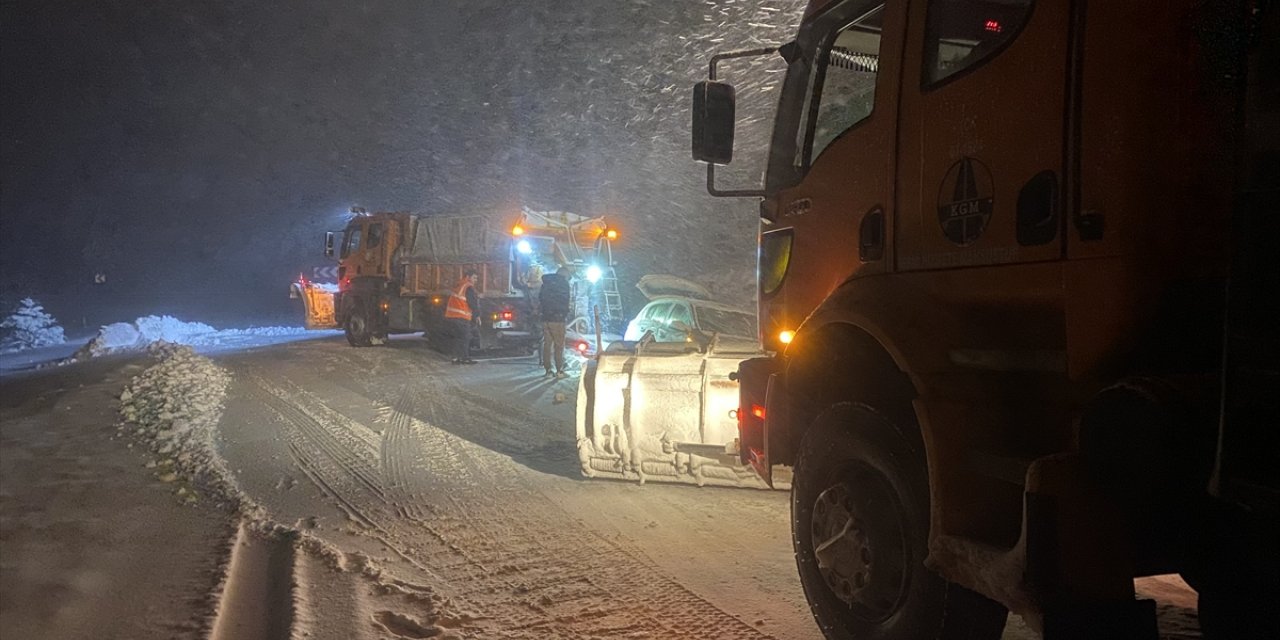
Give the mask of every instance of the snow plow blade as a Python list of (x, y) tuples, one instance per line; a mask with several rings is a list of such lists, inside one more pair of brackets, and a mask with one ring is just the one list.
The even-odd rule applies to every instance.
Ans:
[(336, 290), (336, 286), (320, 284), (302, 281), (291, 283), (291, 298), (302, 298), (304, 309), (304, 325), (306, 329), (311, 330), (333, 329), (338, 328), (335, 315), (334, 292), (331, 288)]
[(685, 344), (650, 343), (644, 346), (619, 341), (587, 365), (580, 380), (576, 422), (578, 454), (584, 476), (644, 482), (659, 482), (769, 489), (766, 483), (749, 466), (743, 465), (738, 457), (736, 411), (738, 399), (737, 383), (727, 377), (744, 354), (704, 354)]

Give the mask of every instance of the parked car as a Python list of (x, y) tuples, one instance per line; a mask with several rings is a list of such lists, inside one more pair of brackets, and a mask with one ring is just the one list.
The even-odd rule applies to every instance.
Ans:
[(702, 287), (667, 276), (645, 276), (639, 286), (652, 299), (629, 324), (624, 340), (611, 343), (595, 361), (588, 361), (580, 380), (577, 410), (577, 443), (584, 476), (764, 487), (752, 470), (740, 463), (737, 448), (738, 383), (729, 377), (742, 360), (763, 355), (755, 331), (755, 314), (713, 301)]
[(705, 288), (680, 278), (650, 275), (643, 277), (637, 286), (651, 299), (629, 323), (623, 337), (624, 341), (639, 341), (650, 331), (655, 342), (684, 342), (693, 340), (697, 335), (708, 336), (715, 335), (754, 339), (756, 335), (756, 315), (729, 305), (713, 301), (710, 294)]

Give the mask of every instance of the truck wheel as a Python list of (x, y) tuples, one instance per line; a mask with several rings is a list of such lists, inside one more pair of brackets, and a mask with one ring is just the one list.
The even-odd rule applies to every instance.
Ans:
[(351, 346), (360, 347), (366, 347), (372, 345), (372, 325), (365, 304), (357, 303), (351, 311), (344, 325), (344, 332), (347, 340)]
[(814, 422), (801, 443), (792, 485), (792, 538), (801, 581), (813, 615), (827, 639), (892, 640), (939, 639), (950, 640), (995, 640), (1001, 636), (1008, 613), (1001, 605), (963, 587), (947, 582), (924, 566), (929, 522), (929, 495), (924, 453), (910, 444), (888, 420), (863, 407), (848, 402), (829, 407)]
[(1256, 640), (1280, 638), (1280, 618), (1275, 615), (1275, 603), (1280, 602), (1280, 565), (1275, 556), (1275, 540), (1280, 539), (1276, 524), (1268, 521), (1266, 515), (1246, 513), (1231, 506), (1214, 502), (1202, 517), (1207, 522), (1211, 532), (1207, 544), (1192, 549), (1191, 555), (1198, 560), (1192, 570), (1184, 574), (1187, 581), (1198, 593), (1198, 616), (1204, 640)]
[(1278, 594), (1274, 584), (1270, 585), (1254, 580), (1235, 580), (1224, 578), (1200, 586), (1198, 602), (1198, 616), (1203, 636), (1207, 640), (1266, 640), (1280, 637), (1280, 623), (1275, 616), (1274, 607)]

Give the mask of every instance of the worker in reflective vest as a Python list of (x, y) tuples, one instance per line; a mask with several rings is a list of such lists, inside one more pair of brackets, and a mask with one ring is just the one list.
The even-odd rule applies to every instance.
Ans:
[(479, 277), (476, 271), (468, 271), (450, 294), (446, 306), (444, 316), (455, 339), (455, 357), (452, 362), (456, 364), (475, 364), (470, 355), (470, 344), (479, 321), (478, 306), (478, 296), (474, 287)]

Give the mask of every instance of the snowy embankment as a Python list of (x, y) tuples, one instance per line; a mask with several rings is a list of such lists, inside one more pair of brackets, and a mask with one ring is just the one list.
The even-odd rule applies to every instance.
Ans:
[(197, 355), (190, 346), (156, 342), (147, 348), (157, 362), (132, 380), (120, 394), (120, 415), (126, 422), (119, 427), (119, 432), (140, 441), (156, 458), (147, 465), (156, 469), (157, 478), (164, 482), (182, 482), (176, 493), (185, 500), (195, 501), (197, 487), (232, 505), (241, 506), (243, 499), (224, 461), (216, 452), (213, 440), (231, 375), (207, 358)]
[(152, 343), (159, 341), (196, 347), (203, 351), (260, 345), (300, 338), (307, 335), (320, 335), (322, 332), (310, 332), (300, 327), (258, 327), (243, 329), (216, 329), (200, 322), (185, 322), (169, 316), (146, 316), (129, 323), (115, 323), (102, 327), (90, 341), (73, 355), (70, 361), (77, 361), (109, 354), (142, 350)]

